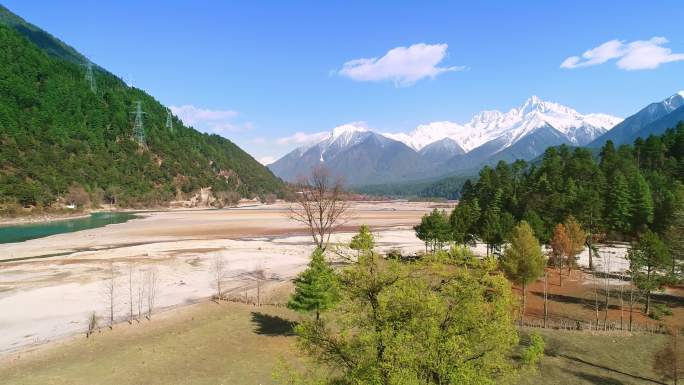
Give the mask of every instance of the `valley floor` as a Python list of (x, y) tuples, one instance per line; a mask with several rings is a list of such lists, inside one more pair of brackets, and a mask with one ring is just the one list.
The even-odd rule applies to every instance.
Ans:
[[(217, 256), (222, 256), (227, 264), (224, 288), (228, 293), (252, 296), (256, 285), (253, 274), (256, 268), (265, 269), (267, 285), (290, 280), (308, 263), (312, 243), (304, 228), (287, 219), (285, 205), (258, 205), (250, 207), (222, 210), (191, 210), (143, 213), (143, 218), (95, 229), (57, 235), (18, 243), (0, 245), (0, 354), (19, 350), (85, 331), (89, 314), (96, 312), (102, 319), (108, 312), (104, 289), (106, 278), (113, 268), (116, 276), (115, 311), (118, 320), (125, 320), (129, 311), (129, 269), (134, 293), (134, 311), (137, 311), (137, 292), (146, 271), (155, 270), (159, 279), (156, 311), (187, 305), (205, 299), (215, 293), (210, 263)], [(423, 245), (415, 236), (411, 228), (430, 207), (430, 203), (389, 202), (359, 203), (352, 204), (350, 219), (333, 237), (334, 242), (348, 242), (360, 224), (369, 224), (378, 235), (380, 249), (398, 248), (408, 253), (423, 249)]]
[[(281, 361), (297, 369), (308, 362), (297, 352), (291, 326), (299, 317), (283, 307), (265, 306), (259, 307), (227, 302), (216, 303), (206, 301), (158, 315), (153, 321), (118, 325), (112, 331), (106, 330), (88, 339), (80, 335), (53, 345), (44, 346), (24, 353), (7, 356), (0, 361), (0, 377), (6, 385), (36, 385), (40, 384), (73, 385), (97, 383), (105, 385), (162, 384), (208, 385), (223, 384), (277, 384), (272, 375), (283, 372)], [(523, 373), (519, 381), (521, 385), (557, 384), (562, 385), (599, 384), (661, 384), (652, 368), (653, 355), (665, 344), (665, 336), (645, 334), (623, 335), (534, 329), (546, 340), (546, 354), (541, 363), (538, 373)]]

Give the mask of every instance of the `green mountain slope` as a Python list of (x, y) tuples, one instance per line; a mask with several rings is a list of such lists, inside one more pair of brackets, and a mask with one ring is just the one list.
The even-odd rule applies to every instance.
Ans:
[(85, 57), (74, 49), (55, 37), (43, 30), (27, 22), (23, 19), (10, 11), (0, 4), (0, 25), (4, 25), (12, 28), (27, 38), (50, 55), (76, 63), (83, 63), (87, 61)]
[[(82, 186), (89, 194), (109, 195), (123, 205), (147, 205), (160, 204), (173, 199), (180, 193), (189, 193), (204, 187), (212, 187), (213, 191), (236, 191), (243, 196), (282, 192), (283, 182), (229, 140), (215, 135), (207, 135), (185, 126), (174, 117), (172, 131), (165, 127), (167, 109), (142, 90), (129, 87), (116, 77), (98, 68), (93, 69), (98, 90), (93, 93), (85, 80), (85, 67), (77, 61), (82, 56), (68, 46), (37, 30), (32, 36), (43, 36), (38, 43), (11, 25), (0, 27), (0, 203), (14, 202), (24, 205), (49, 205), (74, 185)], [(147, 148), (140, 147), (132, 138), (134, 104), (140, 100), (145, 113), (144, 120)], [(1, 12), (0, 24), (8, 25), (7, 12)]]

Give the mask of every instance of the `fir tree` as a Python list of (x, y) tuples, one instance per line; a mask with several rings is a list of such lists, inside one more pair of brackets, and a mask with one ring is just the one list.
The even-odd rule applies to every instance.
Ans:
[(658, 235), (649, 230), (647, 230), (629, 252), (630, 268), (634, 277), (635, 285), (641, 290), (646, 293), (646, 301), (645, 314), (649, 314), (650, 310), (651, 291), (660, 289), (665, 282), (665, 278), (670, 260), (667, 248)]
[(315, 312), (316, 320), (319, 320), (321, 312), (331, 308), (338, 301), (339, 295), (338, 282), (337, 275), (325, 259), (323, 251), (318, 247), (313, 253), (308, 268), (297, 276), (294, 281), (295, 291), (288, 302), (287, 307), (298, 312), (305, 313)]
[(606, 208), (606, 218), (609, 228), (614, 231), (624, 233), (628, 232), (631, 227), (631, 220), (632, 206), (629, 188), (626, 180), (623, 174), (618, 170), (612, 180), (612, 184), (608, 189), (608, 196)]
[(632, 209), (631, 215), (632, 219), (632, 228), (634, 233), (638, 233), (645, 229), (653, 220), (654, 208), (653, 201), (650, 188), (645, 179), (639, 172), (635, 178), (632, 187), (631, 195)]
[(375, 240), (373, 235), (367, 225), (360, 225), (359, 233), (354, 236), (351, 241), (349, 247), (354, 250), (361, 252), (368, 251), (372, 250), (375, 246)]

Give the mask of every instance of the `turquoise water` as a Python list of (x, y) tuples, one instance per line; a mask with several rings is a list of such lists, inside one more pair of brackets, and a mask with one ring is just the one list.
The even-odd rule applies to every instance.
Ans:
[(101, 227), (106, 225), (126, 222), (137, 217), (134, 213), (100, 212), (91, 214), (89, 217), (40, 223), (35, 223), (4, 226), (0, 226), (0, 244), (5, 243), (21, 242), (32, 239), (44, 237), (57, 234), (72, 232)]

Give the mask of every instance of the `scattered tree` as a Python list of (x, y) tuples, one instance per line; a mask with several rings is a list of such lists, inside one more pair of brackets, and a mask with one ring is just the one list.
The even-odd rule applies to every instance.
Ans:
[(222, 254), (219, 253), (214, 256), (211, 262), (210, 268), (210, 272), (213, 280), (214, 285), (216, 288), (216, 293), (215, 295), (218, 302), (223, 298), (222, 284), (226, 277), (227, 273), (227, 264)]
[(147, 319), (150, 320), (156, 303), (159, 278), (157, 272), (156, 268), (151, 268), (146, 272), (145, 281), (146, 287), (145, 287), (147, 295)]
[(299, 191), (295, 195), (293, 204), (289, 206), (288, 214), (289, 218), (306, 226), (309, 231), (316, 246), (323, 250), (327, 248), (331, 234), (344, 223), (350, 206), (344, 196), (343, 185), (340, 179), (333, 181), (329, 171), (321, 166), (313, 169), (309, 177), (300, 180), (296, 187)]
[(476, 240), (476, 231), (475, 227), (480, 216), (480, 208), (476, 199), (471, 202), (464, 202), (457, 205), (452, 212), (449, 218), (451, 229), (451, 237), (454, 242), (461, 245), (473, 244)]
[(92, 335), (97, 327), (97, 323), (98, 321), (96, 312), (93, 312), (89, 315), (87, 323), (87, 329), (86, 336), (88, 339), (90, 335)]
[(504, 271), (510, 279), (522, 287), (522, 300), (521, 320), (524, 315), (526, 304), (527, 285), (535, 281), (543, 274), (546, 263), (541, 247), (531, 228), (525, 221), (522, 221), (513, 229), (509, 245), (505, 248), (501, 264)]
[(427, 253), (428, 245), (433, 252), (439, 249), (442, 249), (444, 244), (448, 242), (450, 238), (450, 227), (446, 212), (435, 209), (429, 214), (424, 214), (419, 225), (413, 226), (417, 237), (425, 243)]
[(512, 305), (510, 286), (503, 276), (491, 270), (486, 262), (468, 269), (449, 264), (435, 255), (410, 264), (384, 259), (370, 251), (361, 255), (358, 263), (349, 266), (340, 274), (341, 300), (328, 317), (303, 321), (295, 328), (300, 346), (309, 356), (331, 367), (326, 383), (391, 384), (405, 383), (444, 384), (452, 383), (467, 384), (499, 383), (508, 379), (515, 370), (510, 356), (517, 343), (517, 334), (511, 317)]
[(353, 236), (349, 246), (352, 250), (356, 250), (359, 254), (363, 252), (367, 252), (371, 250), (375, 247), (375, 240), (374, 236), (367, 225), (361, 225), (358, 233)]
[(667, 248), (658, 235), (649, 230), (647, 230), (629, 252), (630, 268), (635, 279), (634, 284), (646, 294), (646, 299), (645, 314), (649, 314), (650, 310), (651, 291), (660, 289), (665, 282), (664, 278), (668, 268), (669, 258)]
[[(288, 308), (304, 313), (314, 312), (316, 321), (320, 319), (320, 313), (331, 308), (338, 301), (339, 295), (339, 286), (337, 277), (333, 269), (325, 259), (324, 252), (320, 249), (316, 249), (313, 253), (307, 269), (298, 275), (294, 280), (295, 290), (287, 304)], [(364, 227), (363, 225), (359, 235), (364, 234)]]
[(108, 316), (109, 328), (113, 328), (114, 322), (116, 302), (116, 295), (117, 291), (116, 286), (116, 272), (113, 263), (110, 263), (107, 271), (105, 280), (102, 283), (102, 291), (104, 299), (106, 304)]
[(553, 259), (558, 269), (559, 275), (559, 284), (562, 288), (563, 262), (567, 254), (568, 256), (569, 251), (572, 247), (571, 241), (568, 236), (564, 225), (559, 222), (554, 229), (553, 236), (550, 243), (551, 245)]

